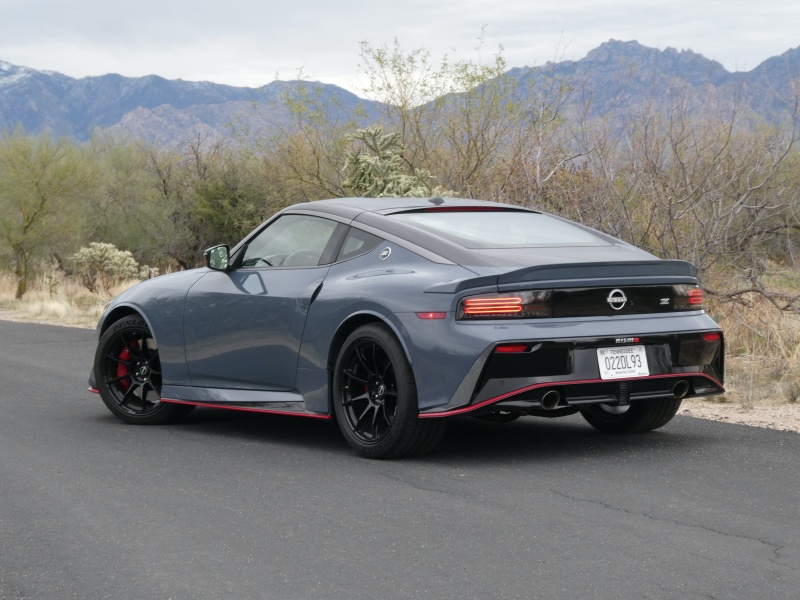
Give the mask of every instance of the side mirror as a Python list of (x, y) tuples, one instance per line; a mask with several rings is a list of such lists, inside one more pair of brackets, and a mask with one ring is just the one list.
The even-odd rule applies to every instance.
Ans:
[(229, 268), (230, 256), (230, 250), (228, 245), (218, 245), (205, 250), (204, 252), (205, 266), (213, 270), (227, 272)]

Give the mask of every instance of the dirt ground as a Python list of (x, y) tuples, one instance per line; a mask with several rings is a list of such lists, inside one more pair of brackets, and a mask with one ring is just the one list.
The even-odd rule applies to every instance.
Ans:
[[(752, 408), (747, 408), (737, 401), (735, 393), (727, 393), (724, 402), (715, 397), (707, 399), (698, 398), (685, 400), (678, 414), (719, 421), (800, 433), (800, 403), (791, 404), (787, 402), (777, 403), (754, 403)], [(44, 321), (33, 321), (21, 318), (10, 311), (0, 310), (0, 320), (34, 322), (53, 325), (58, 323)]]
[(775, 404), (755, 404), (752, 409), (744, 408), (741, 404), (733, 402), (722, 403), (698, 398), (685, 400), (678, 414), (713, 420), (775, 429), (783, 431), (791, 431), (800, 433), (800, 403), (791, 404), (787, 403)]

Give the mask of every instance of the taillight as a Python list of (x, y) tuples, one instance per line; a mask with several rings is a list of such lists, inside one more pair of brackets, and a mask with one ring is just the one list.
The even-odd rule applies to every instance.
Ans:
[(674, 293), (674, 301), (673, 306), (675, 310), (702, 310), (704, 303), (704, 295), (703, 291), (699, 286), (685, 285), (673, 285)]
[(551, 290), (534, 290), (501, 294), (486, 294), (464, 298), (459, 302), (458, 315), (458, 320), (518, 318), (531, 318), (552, 317)]
[(522, 312), (522, 298), (518, 296), (508, 296), (506, 297), (478, 298), (469, 298), (464, 300), (464, 314), (468, 316), (495, 315), (513, 315)]

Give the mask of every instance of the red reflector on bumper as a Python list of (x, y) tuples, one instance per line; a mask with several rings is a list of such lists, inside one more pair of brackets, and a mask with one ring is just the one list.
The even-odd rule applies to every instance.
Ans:
[(416, 314), (418, 318), (425, 320), (432, 320), (445, 319), (447, 312), (417, 312)]
[(709, 332), (711, 333), (706, 333), (702, 334), (703, 339), (708, 342), (716, 341), (720, 340), (722, 336), (719, 332)]
[(495, 352), (500, 353), (519, 353), (527, 351), (528, 347), (528, 344), (505, 344), (503, 345), (499, 345), (495, 348)]

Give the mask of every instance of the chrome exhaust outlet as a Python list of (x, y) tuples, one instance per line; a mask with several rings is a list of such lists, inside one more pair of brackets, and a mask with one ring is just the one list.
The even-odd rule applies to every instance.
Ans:
[(554, 410), (559, 404), (561, 400), (561, 395), (558, 391), (554, 390), (548, 390), (541, 398), (540, 402), (542, 409), (547, 410)]
[(690, 385), (688, 381), (684, 380), (680, 380), (673, 386), (672, 391), (673, 395), (678, 399), (682, 399), (689, 393), (690, 389)]

